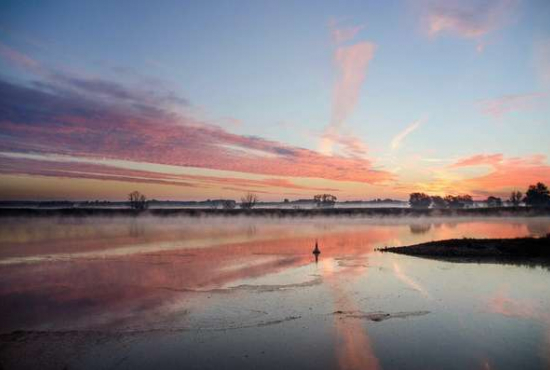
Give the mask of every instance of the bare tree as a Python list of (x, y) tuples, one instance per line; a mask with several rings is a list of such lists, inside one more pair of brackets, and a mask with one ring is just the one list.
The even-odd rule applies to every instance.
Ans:
[(319, 194), (314, 196), (314, 202), (316, 203), (317, 207), (334, 207), (335, 203), (336, 203), (337, 197), (333, 195), (329, 194)]
[(467, 208), (472, 206), (473, 204), (473, 200), (471, 196), (466, 194), (467, 195), (459, 195), (457, 196), (447, 195), (444, 199), (447, 204), (449, 208)]
[(518, 191), (512, 191), (509, 198), (509, 202), (514, 206), (519, 206), (520, 202), (521, 203), (523, 195), (522, 192)]
[(243, 209), (251, 209), (255, 206), (258, 201), (259, 200), (257, 195), (253, 193), (249, 192), (241, 198), (241, 203), (240, 207)]
[(530, 185), (526, 193), (524, 200), (527, 206), (535, 207), (539, 207), (550, 206), (550, 192), (547, 186), (543, 183), (540, 182), (535, 185)]
[(236, 202), (233, 200), (224, 200), (222, 203), (223, 210), (224, 209), (228, 210), (230, 209), (234, 209), (236, 206)]
[(445, 200), (440, 196), (431, 196), (432, 204), (432, 206), (433, 208), (442, 209), (447, 207), (447, 204)]
[(486, 201), (487, 205), (487, 207), (500, 207), (502, 206), (502, 202), (501, 198), (492, 196), (489, 196)]
[(419, 192), (415, 193), (411, 193), (410, 196), (409, 203), (412, 208), (429, 208), (432, 202), (432, 198), (428, 195), (423, 193), (417, 193)]
[(137, 191), (132, 191), (128, 196), (130, 204), (130, 206), (132, 209), (140, 211), (146, 209), (148, 204), (145, 195), (144, 195)]

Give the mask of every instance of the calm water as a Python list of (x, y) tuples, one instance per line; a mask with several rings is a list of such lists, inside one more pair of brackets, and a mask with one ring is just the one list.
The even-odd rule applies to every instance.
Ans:
[[(550, 270), (546, 267), (494, 264), (452, 263), (376, 252), (374, 248), (458, 237), (512, 237), (550, 233), (550, 218), (506, 219), (383, 220), (326, 218), (293, 220), (189, 218), (53, 219), (3, 220), (0, 230), (0, 364), (5, 368), (103, 368), (132, 369), (151, 368), (374, 369), (550, 369)], [(317, 238), (322, 252), (317, 263), (311, 252)]]

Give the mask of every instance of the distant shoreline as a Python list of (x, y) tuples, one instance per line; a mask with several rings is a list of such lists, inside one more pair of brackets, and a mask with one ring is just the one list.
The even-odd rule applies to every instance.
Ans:
[(486, 262), (501, 261), (506, 262), (528, 260), (538, 260), (550, 262), (550, 233), (547, 236), (538, 238), (531, 237), (502, 239), (470, 239), (470, 238), (435, 241), (408, 246), (392, 247), (388, 247), (377, 249), (381, 252), (388, 252), (412, 256), (460, 262), (466, 261)]
[(514, 207), (455, 209), (418, 209), (410, 208), (391, 207), (387, 208), (334, 208), (312, 209), (293, 209), (261, 208), (248, 210), (244, 209), (193, 209), (187, 208), (153, 209), (137, 212), (128, 208), (60, 208), (56, 209), (36, 208), (0, 208), (0, 217), (50, 217), (54, 216), (67, 217), (140, 216), (170, 217), (175, 216), (202, 217), (213, 216), (284, 217), (346, 216), (357, 217), (525, 217), (550, 216), (550, 207), (540, 208)]

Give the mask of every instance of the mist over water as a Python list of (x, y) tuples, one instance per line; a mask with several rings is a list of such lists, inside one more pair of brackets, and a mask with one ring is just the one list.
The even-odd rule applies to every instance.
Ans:
[[(5, 218), (0, 227), (0, 334), (7, 344), (0, 354), (0, 362), (17, 369), (39, 364), (44, 368), (105, 368), (117, 365), (121, 368), (219, 368), (225, 366), (237, 368), (379, 368), (390, 369), (409, 368), (546, 368), (550, 367), (550, 271), (547, 267), (489, 263), (452, 263), (377, 252), (375, 248), (462, 237), (497, 238), (545, 235), (550, 232), (549, 217), (464, 219), (458, 218), (354, 218), (330, 217), (308, 218), (125, 217), (95, 218)], [(321, 252), (317, 263), (311, 252), (317, 239)]]

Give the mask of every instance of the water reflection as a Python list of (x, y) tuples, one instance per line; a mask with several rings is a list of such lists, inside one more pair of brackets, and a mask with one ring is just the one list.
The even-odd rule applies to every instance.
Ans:
[(402, 271), (401, 267), (397, 261), (393, 261), (393, 269), (396, 277), (401, 281), (414, 290), (417, 291), (427, 298), (431, 300), (431, 296), (427, 290), (412, 278)]
[(533, 219), (535, 220), (531, 220), (531, 222), (527, 223), (527, 228), (529, 232), (529, 235), (541, 237), (539, 236), (544, 236), (550, 233), (550, 229), (548, 223), (544, 221), (546, 220), (537, 219)]
[(135, 218), (130, 223), (128, 227), (128, 231), (129, 231), (128, 235), (133, 238), (139, 238), (144, 236), (145, 234), (145, 226), (142, 222), (138, 222)]
[[(349, 292), (349, 286), (360, 279), (365, 282), (367, 270), (365, 265), (354, 265), (345, 265), (340, 269), (336, 271), (330, 270), (324, 272), (324, 276), (331, 290), (335, 313), (350, 313), (350, 316), (333, 315), (334, 319), (333, 324), (335, 329), (336, 345), (336, 355), (339, 369), (379, 369), (380, 366), (369, 337), (367, 329), (361, 321), (353, 316), (361, 311), (353, 293)], [(356, 255), (355, 258), (360, 258), (361, 255)]]
[[(110, 331), (195, 329), (199, 328), (254, 327), (274, 334), (266, 323), (285, 323), (290, 317), (299, 328), (313, 322), (318, 330), (333, 334), (320, 338), (335, 350), (321, 354), (341, 369), (364, 368), (438, 368), (439, 360), (430, 345), (440, 345), (433, 328), (438, 327), (449, 332), (458, 331), (472, 343), (499, 341), (488, 332), (479, 340), (477, 329), (485, 324), (483, 314), (535, 322), (545, 327), (539, 338), (532, 330), (521, 346), (525, 355), (534, 356), (531, 351), (535, 342), (538, 359), (550, 354), (550, 298), (544, 293), (550, 290), (549, 270), (490, 264), (484, 266), (455, 264), (374, 253), (374, 249), (388, 245), (400, 245), (440, 239), (468, 237), (516, 237), (550, 232), (550, 218), (521, 219), (445, 220), (300, 219), (296, 220), (114, 218), (110, 219), (7, 220), (0, 227), (0, 333), (16, 330), (106, 330)], [(426, 310), (439, 312), (417, 318), (395, 319), (383, 323), (365, 320), (365, 312), (413, 312)], [(475, 366), (485, 363), (492, 366), (503, 348), (469, 349), (477, 354)], [(441, 356), (456, 356), (455, 361), (467, 367), (473, 366), (472, 354), (441, 351)], [(421, 333), (426, 347), (405, 340)], [(404, 360), (422, 355), (430, 366)], [(277, 343), (291, 341), (281, 328), (280, 338), (272, 339)], [(461, 345), (460, 338), (450, 336), (448, 346)], [(472, 318), (472, 324), (455, 321), (458, 316)], [(312, 254), (313, 240), (322, 254)], [(517, 335), (519, 328), (498, 335)], [(242, 340), (255, 331), (241, 331)], [(490, 325), (507, 327), (499, 321)], [(398, 329), (403, 336), (394, 336)]]
[[(511, 318), (517, 318), (531, 321), (541, 323), (544, 331), (544, 340), (541, 346), (541, 357), (546, 359), (548, 368), (550, 368), (550, 311), (548, 306), (542, 305), (537, 301), (536, 297), (519, 299), (511, 297), (510, 287), (506, 285), (501, 285), (495, 293), (487, 299), (487, 311), (496, 314)], [(546, 294), (542, 292), (540, 294)]]
[(412, 224), (409, 226), (411, 234), (424, 234), (430, 231), (432, 225), (429, 223), (424, 223), (420, 224)]
[(319, 256), (321, 252), (319, 248), (317, 239), (316, 239), (314, 248), (312, 253), (315, 257), (315, 262), (317, 265), (319, 257)]

